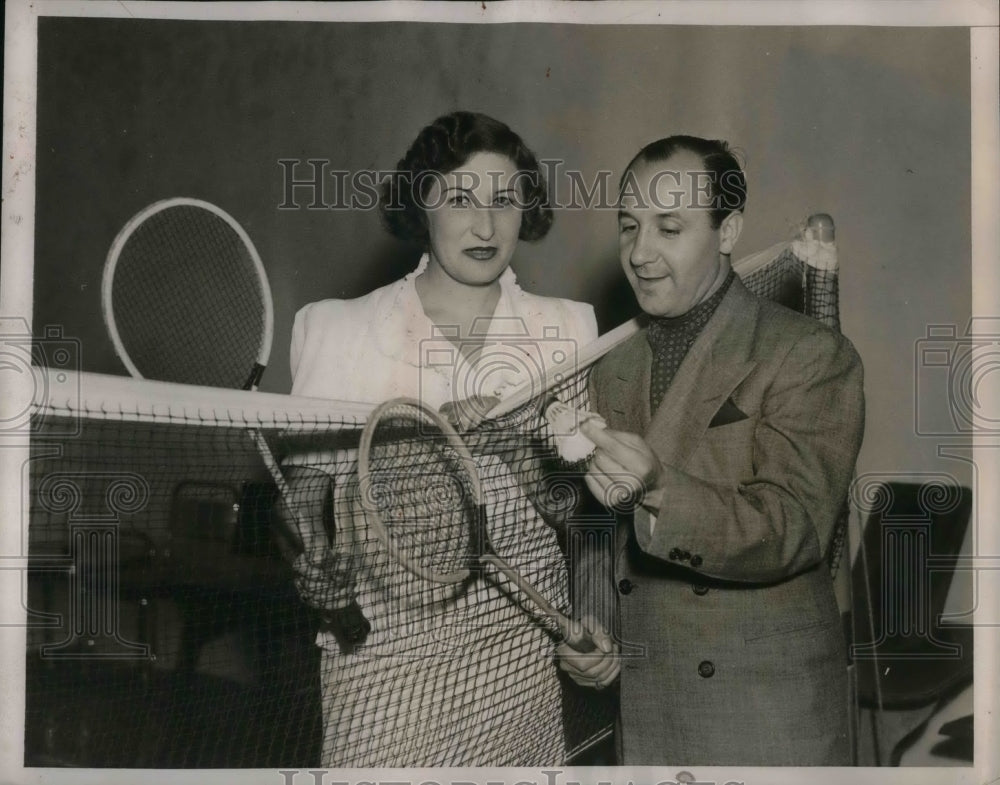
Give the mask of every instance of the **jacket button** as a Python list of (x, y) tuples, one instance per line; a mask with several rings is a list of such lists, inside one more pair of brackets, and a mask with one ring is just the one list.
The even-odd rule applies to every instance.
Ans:
[(696, 568), (702, 565), (703, 561), (702, 557), (696, 553), (690, 558), (690, 562), (691, 566)]
[(715, 667), (713, 663), (709, 661), (702, 661), (698, 666), (698, 672), (701, 677), (705, 678), (709, 678), (713, 676), (715, 672)]
[(680, 550), (676, 548), (672, 548), (668, 554), (668, 558), (675, 561), (680, 558)]
[(632, 592), (634, 585), (630, 580), (626, 579), (622, 579), (618, 585), (619, 591), (623, 594), (628, 594)]
[(692, 590), (696, 595), (703, 596), (709, 592), (709, 587), (705, 585), (701, 584), (692, 584)]
[(685, 550), (680, 553), (680, 556), (681, 560), (688, 561), (691, 557), (691, 553)]

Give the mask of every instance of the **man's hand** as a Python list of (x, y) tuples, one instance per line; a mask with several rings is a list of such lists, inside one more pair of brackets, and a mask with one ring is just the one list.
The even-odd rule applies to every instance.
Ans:
[(634, 506), (645, 501), (655, 507), (659, 506), (658, 487), (661, 477), (662, 468), (658, 458), (646, 442), (637, 434), (609, 429), (591, 421), (584, 421), (579, 428), (595, 445), (596, 449), (586, 476), (587, 485), (598, 500), (606, 507)]
[(594, 651), (584, 653), (577, 650), (564, 641), (557, 646), (556, 652), (560, 659), (560, 667), (579, 685), (600, 690), (610, 685), (617, 679), (620, 670), (619, 651), (607, 630), (588, 615), (581, 622), (589, 633), (596, 646)]

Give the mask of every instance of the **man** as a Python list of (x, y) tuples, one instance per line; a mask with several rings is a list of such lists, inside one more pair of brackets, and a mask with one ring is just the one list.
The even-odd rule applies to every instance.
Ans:
[[(620, 672), (619, 764), (633, 765), (678, 764), (751, 765), (849, 765), (846, 649), (825, 556), (847, 492), (863, 433), (862, 364), (849, 341), (818, 322), (752, 295), (730, 269), (730, 254), (741, 233), (746, 192), (744, 175), (725, 143), (690, 137), (671, 137), (648, 145), (630, 162), (622, 181), (619, 218), (620, 262), (650, 325), (598, 363), (590, 378), (591, 405), (607, 422), (606, 430), (589, 420), (581, 429), (597, 446), (586, 480), (597, 499), (609, 499), (626, 485), (639, 501), (626, 511), (617, 506), (613, 577), (620, 655), (603, 632), (595, 636), (601, 654), (581, 655), (562, 644), (562, 665), (578, 683), (604, 687)], [(593, 562), (583, 570), (595, 597), (601, 581)]]

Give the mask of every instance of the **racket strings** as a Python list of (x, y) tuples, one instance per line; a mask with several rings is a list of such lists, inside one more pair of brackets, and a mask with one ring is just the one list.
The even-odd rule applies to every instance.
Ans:
[(151, 215), (135, 228), (121, 249), (114, 270), (111, 296), (115, 327), (126, 354), (144, 378), (241, 389), (259, 358), (267, 329), (260, 274), (243, 239), (227, 221), (208, 210), (191, 205), (174, 205)]
[(390, 543), (399, 557), (430, 577), (444, 578), (466, 572), (475, 564), (477, 541), (477, 495), (468, 464), (447, 435), (417, 407), (399, 406), (384, 412), (373, 430), (366, 469), (369, 483), (362, 490), (366, 497), (364, 501), (378, 516)]

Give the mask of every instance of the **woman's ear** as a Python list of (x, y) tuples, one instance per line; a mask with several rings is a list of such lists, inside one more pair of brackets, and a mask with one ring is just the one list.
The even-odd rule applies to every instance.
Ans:
[(730, 255), (741, 234), (743, 225), (743, 218), (742, 213), (738, 211), (734, 211), (728, 215), (722, 222), (718, 230), (720, 239), (720, 253)]

